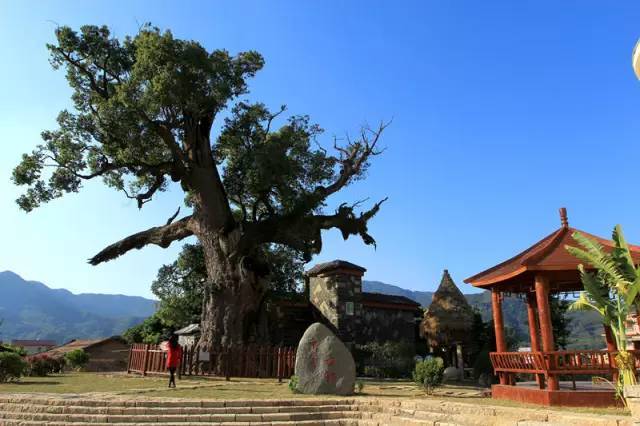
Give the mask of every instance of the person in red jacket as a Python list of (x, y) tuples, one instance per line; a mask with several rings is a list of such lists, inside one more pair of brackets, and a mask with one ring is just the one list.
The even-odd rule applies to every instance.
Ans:
[(175, 378), (175, 373), (180, 364), (182, 357), (182, 349), (178, 342), (178, 335), (172, 334), (168, 341), (168, 352), (166, 362), (166, 366), (170, 373), (169, 383), (169, 387), (176, 387)]

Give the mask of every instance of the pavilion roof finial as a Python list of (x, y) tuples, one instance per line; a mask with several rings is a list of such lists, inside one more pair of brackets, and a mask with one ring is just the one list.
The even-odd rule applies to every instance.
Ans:
[(568, 223), (567, 209), (565, 207), (561, 207), (559, 210), (562, 228), (568, 228), (569, 224)]

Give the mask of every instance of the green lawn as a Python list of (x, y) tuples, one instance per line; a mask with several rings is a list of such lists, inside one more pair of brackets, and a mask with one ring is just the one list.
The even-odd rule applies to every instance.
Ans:
[[(310, 396), (290, 393), (286, 380), (280, 383), (275, 379), (233, 379), (228, 382), (220, 378), (195, 378), (185, 377), (177, 382), (178, 388), (168, 390), (166, 377), (144, 377), (122, 374), (76, 373), (56, 374), (45, 377), (26, 377), (17, 382), (0, 384), (0, 393), (126, 393), (141, 394), (152, 397), (173, 397), (227, 399), (245, 398), (249, 399), (272, 398), (299, 398)], [(408, 382), (366, 382), (364, 392), (372, 396), (409, 397), (425, 395), (422, 391)]]
[[(122, 374), (75, 373), (53, 374), (46, 377), (24, 377), (18, 382), (0, 383), (0, 393), (79, 393), (102, 392), (122, 392), (140, 389), (161, 389), (167, 385), (167, 379), (162, 377), (144, 377)], [(203, 382), (195, 380), (183, 380), (182, 383), (193, 385)]]
[[(236, 378), (228, 382), (218, 378), (192, 378), (186, 377), (178, 381), (177, 389), (167, 389), (167, 377), (144, 377), (124, 374), (71, 373), (44, 377), (27, 377), (16, 383), (0, 384), (0, 393), (74, 393), (78, 394), (103, 393), (149, 397), (191, 398), (198, 399), (281, 399), (304, 398), (322, 398), (322, 396), (295, 394), (291, 393), (286, 382), (278, 383), (276, 379), (246, 379)], [(354, 396), (407, 399), (416, 398), (429, 398), (485, 405), (540, 408), (535, 406), (508, 401), (493, 400), (482, 396), (477, 388), (461, 386), (445, 386), (437, 389), (435, 395), (429, 396), (422, 390), (409, 381), (384, 381), (366, 380), (362, 394)], [(582, 408), (552, 408), (552, 410), (587, 413), (629, 415), (626, 410), (615, 408), (598, 409)]]

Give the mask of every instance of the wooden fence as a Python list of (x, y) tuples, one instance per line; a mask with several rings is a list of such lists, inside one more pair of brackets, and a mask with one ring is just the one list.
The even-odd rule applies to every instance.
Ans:
[[(296, 348), (252, 345), (217, 350), (213, 348), (206, 352), (200, 352), (194, 345), (184, 347), (182, 361), (178, 370), (179, 375), (211, 376), (232, 377), (269, 378), (289, 378), (294, 372)], [(129, 354), (127, 372), (145, 375), (150, 374), (167, 374), (166, 363), (167, 352), (158, 345), (142, 344), (134, 344), (130, 347)]]

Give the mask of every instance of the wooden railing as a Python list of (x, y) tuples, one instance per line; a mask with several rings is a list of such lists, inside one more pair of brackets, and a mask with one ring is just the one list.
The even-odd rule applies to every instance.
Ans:
[[(218, 349), (210, 348), (205, 354), (194, 346), (183, 347), (183, 355), (178, 371), (179, 375), (217, 376), (228, 377), (277, 378), (288, 378), (294, 374), (295, 360), (296, 353), (295, 348), (251, 345), (226, 349)], [(150, 374), (162, 374), (167, 372), (166, 365), (166, 352), (159, 345), (141, 344), (133, 344), (130, 348), (127, 372), (145, 375)]]
[(543, 374), (546, 370), (546, 366), (543, 354), (539, 352), (509, 352), (505, 353), (491, 353), (490, 358), (495, 371), (500, 372), (526, 373), (537, 374)]
[[(491, 353), (490, 357), (494, 370), (501, 373), (521, 373), (555, 375), (609, 374), (615, 371), (615, 358), (617, 352), (590, 350), (572, 351), (534, 352), (515, 352)], [(629, 351), (634, 355), (636, 368), (640, 369), (640, 351)]]

